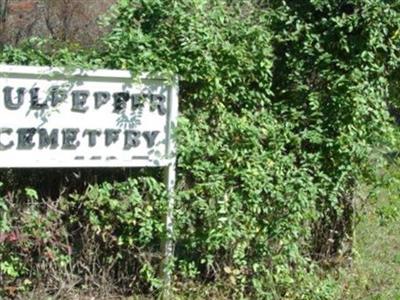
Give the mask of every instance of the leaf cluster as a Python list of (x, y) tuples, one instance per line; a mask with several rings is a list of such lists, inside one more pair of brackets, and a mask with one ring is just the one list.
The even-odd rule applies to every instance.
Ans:
[[(141, 0), (120, 0), (105, 23), (111, 30), (96, 49), (86, 50), (71, 45), (54, 50), (45, 43), (36, 47), (5, 48), (1, 54), (2, 61), (11, 63), (91, 66), (128, 69), (137, 74), (144, 71), (162, 73), (166, 76), (178, 75), (180, 79), (180, 118), (178, 132), (178, 170), (176, 218), (176, 282), (194, 280), (230, 282), (227, 287), (232, 294), (253, 298), (278, 299), (310, 298), (327, 299), (335, 292), (329, 280), (318, 281), (316, 263), (342, 254), (347, 245), (351, 245), (355, 191), (360, 182), (372, 183), (377, 181), (376, 169), (380, 159), (372, 155), (376, 149), (383, 149), (391, 143), (393, 123), (388, 114), (388, 104), (396, 105), (399, 62), (400, 3), (396, 0), (362, 0), (344, 1), (322, 0), (285, 1)], [(132, 215), (144, 203), (139, 194), (126, 211), (124, 200), (104, 192), (117, 187), (94, 187), (78, 200), (87, 208), (82, 218), (91, 222), (98, 234), (105, 233), (117, 224), (129, 225), (137, 221), (138, 232), (122, 227), (116, 238), (124, 243), (153, 250), (158, 236), (163, 235), (161, 210), (155, 215)], [(152, 207), (161, 207), (165, 198), (153, 199)], [(157, 283), (149, 275), (137, 280)], [(138, 187), (143, 183), (139, 180), (125, 184)], [(154, 183), (158, 190), (162, 190), (162, 184)], [(121, 208), (125, 215), (118, 215)], [(150, 268), (156, 269), (156, 262)]]

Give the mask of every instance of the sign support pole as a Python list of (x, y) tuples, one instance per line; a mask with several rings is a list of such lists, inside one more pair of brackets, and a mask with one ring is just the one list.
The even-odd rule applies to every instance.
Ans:
[(164, 247), (163, 252), (164, 259), (163, 266), (163, 285), (164, 283), (163, 292), (163, 300), (171, 299), (172, 273), (172, 267), (174, 255), (174, 210), (175, 200), (174, 196), (175, 176), (176, 176), (175, 163), (171, 163), (165, 170), (164, 176), (165, 184), (167, 191), (167, 211), (165, 224), (166, 228), (166, 238)]
[(172, 283), (174, 251), (174, 217), (175, 195), (176, 171), (176, 147), (175, 130), (177, 125), (178, 109), (178, 78), (175, 76), (169, 94), (169, 105), (167, 131), (169, 135), (167, 139), (167, 153), (169, 154), (171, 161), (164, 170), (164, 182), (167, 192), (167, 209), (165, 221), (166, 236), (164, 242), (163, 257), (164, 259), (162, 269), (163, 282), (162, 299), (168, 300), (172, 298)]

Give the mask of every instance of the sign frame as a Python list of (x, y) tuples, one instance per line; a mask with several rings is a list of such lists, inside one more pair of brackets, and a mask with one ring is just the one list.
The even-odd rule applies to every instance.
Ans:
[[(91, 168), (102, 167), (156, 167), (167, 166), (173, 162), (176, 152), (173, 131), (177, 124), (178, 108), (178, 80), (175, 76), (171, 79), (167, 79), (158, 75), (152, 75), (144, 73), (137, 77), (132, 76), (131, 72), (123, 70), (108, 70), (104, 69), (92, 70), (87, 70), (71, 68), (27, 66), (3, 65), (0, 64), (0, 85), (3, 85), (5, 80), (17, 80), (24, 82), (27, 80), (29, 86), (39, 81), (50, 84), (50, 82), (76, 82), (72, 85), (79, 85), (78, 89), (81, 89), (82, 83), (91, 82), (103, 83), (111, 82), (115, 85), (121, 84), (125, 90), (130, 90), (126, 86), (130, 85), (143, 88), (149, 86), (157, 86), (162, 89), (166, 99), (166, 106), (165, 129), (161, 133), (163, 138), (162, 143), (166, 145), (158, 146), (156, 153), (162, 153), (155, 155), (133, 155), (128, 159), (117, 159), (111, 155), (101, 157), (101, 155), (77, 155), (75, 160), (73, 159), (64, 160), (63, 157), (54, 159), (42, 158), (35, 161), (35, 155), (30, 156), (26, 159), (18, 159), (14, 160), (6, 159), (0, 162), (0, 168), (67, 168), (74, 167), (78, 168), (85, 167)], [(140, 118), (147, 119), (156, 114), (154, 112), (145, 114)], [(98, 113), (94, 108), (84, 114)], [(9, 114), (15, 114), (17, 110), (9, 110)], [(15, 97), (17, 86), (14, 86), (13, 96)], [(157, 151), (161, 147), (165, 147), (165, 151)], [(40, 110), (41, 118), (43, 118), (44, 112)], [(62, 114), (55, 117), (63, 118)], [(78, 116), (76, 122), (80, 122)], [(23, 97), (28, 98), (29, 94)], [(64, 154), (69, 152), (64, 150)], [(76, 113), (70, 112), (76, 116)], [(108, 114), (116, 116), (117, 114)]]

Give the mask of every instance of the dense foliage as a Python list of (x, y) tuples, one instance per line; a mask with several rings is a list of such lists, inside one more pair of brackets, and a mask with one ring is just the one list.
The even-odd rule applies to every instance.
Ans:
[[(376, 161), (371, 156), (372, 150), (388, 144), (391, 136), (391, 123), (387, 109), (388, 102), (395, 101), (399, 62), (400, 22), (400, 1), (356, 0), (352, 1), (312, 0), (296, 1), (120, 0), (107, 22), (111, 31), (93, 50), (47, 43), (28, 43), (16, 49), (5, 47), (1, 55), (3, 62), (11, 63), (126, 68), (134, 72), (149, 71), (180, 75), (180, 110), (176, 223), (175, 276), (176, 290), (188, 286), (190, 282), (221, 283), (227, 296), (273, 299), (287, 298), (322, 299), (333, 297), (334, 291), (328, 279), (320, 280), (315, 263), (341, 256), (351, 243), (355, 191), (360, 181), (375, 182)], [(34, 179), (28, 183), (38, 189), (25, 188), (19, 183), (25, 172), (11, 172), (1, 201), (0, 278), (5, 285), (35, 286), (37, 281), (59, 289), (65, 277), (78, 286), (85, 287), (88, 275), (109, 280), (121, 288), (153, 291), (161, 286), (157, 276), (160, 260), (160, 240), (165, 232), (162, 224), (165, 211), (165, 197), (158, 173), (130, 172), (132, 179), (118, 183), (108, 180), (109, 173), (102, 173), (102, 179), (93, 180), (94, 171), (84, 172), (89, 186), (79, 186), (71, 171), (57, 173), (60, 180), (60, 190), (66, 185), (66, 191), (49, 193), (38, 187), (47, 180)], [(41, 273), (43, 266), (50, 265), (59, 278)]]

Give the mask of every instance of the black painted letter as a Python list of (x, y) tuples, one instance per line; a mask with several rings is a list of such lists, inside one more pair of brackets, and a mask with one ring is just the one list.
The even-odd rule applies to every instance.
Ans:
[(110, 93), (106, 92), (96, 92), (94, 93), (95, 101), (95, 108), (97, 109), (101, 107), (103, 105), (107, 103), (110, 99), (111, 98)]
[(28, 92), (30, 92), (31, 100), (31, 109), (43, 109), (48, 108), (48, 106), (46, 102), (44, 103), (39, 103), (39, 88), (33, 88)]
[(63, 144), (62, 149), (69, 150), (74, 150), (78, 148), (80, 144), (80, 142), (78, 141), (76, 141), (78, 133), (79, 133), (79, 129), (69, 128), (62, 130), (63, 138)]
[(153, 111), (157, 109), (160, 115), (165, 115), (167, 112), (166, 104), (166, 100), (165, 96), (159, 95), (151, 95), (151, 97), (150, 110)]
[(86, 102), (89, 96), (89, 92), (87, 91), (73, 91), (72, 94), (72, 98), (73, 104), (72, 111), (77, 112), (85, 113), (88, 109), (88, 107), (85, 107)]
[(105, 132), (106, 137), (105, 141), (106, 141), (105, 143), (107, 147), (114, 143), (116, 143), (118, 141), (121, 130), (111, 129), (106, 129)]
[(125, 130), (125, 140), (124, 149), (127, 150), (131, 149), (133, 147), (138, 147), (140, 144), (140, 138), (141, 134), (139, 131), (129, 130)]
[(156, 138), (160, 132), (158, 131), (144, 131), (143, 133), (143, 137), (144, 137), (147, 143), (147, 147), (150, 148), (154, 146)]
[(34, 128), (21, 128), (17, 130), (18, 136), (18, 144), (17, 149), (22, 150), (31, 150), (35, 145), (36, 144), (32, 141), (33, 139), (33, 137), (36, 132), (36, 129)]
[(54, 107), (66, 100), (67, 96), (67, 92), (59, 87), (58, 86), (54, 86), (49, 90), (49, 94), (51, 105)]
[(50, 136), (47, 131), (48, 130), (41, 128), (43, 129), (39, 129), (39, 149), (48, 148), (50, 145), (50, 149), (56, 149), (59, 145), (58, 140), (58, 136), (59, 130), (57, 129), (53, 129), (50, 134)]
[(143, 95), (139, 94), (132, 94), (131, 97), (132, 102), (131, 106), (132, 110), (135, 110), (143, 107), (144, 106), (144, 102), (145, 98)]
[[(15, 144), (13, 143), (15, 142), (11, 141), (6, 145), (4, 145), (4, 144), (0, 142), (0, 151), (4, 151), (9, 149)], [(0, 134), (4, 133), (8, 135), (12, 134), (13, 130), (10, 128), (0, 128)]]
[(83, 136), (88, 135), (89, 137), (89, 145), (90, 147), (94, 147), (95, 146), (97, 142), (96, 137), (101, 135), (101, 130), (94, 130), (86, 129), (83, 134)]
[(115, 93), (113, 94), (114, 102), (114, 112), (118, 113), (122, 111), (126, 108), (127, 101), (129, 101), (130, 97), (129, 93), (123, 92), (119, 93)]
[(12, 98), (12, 92), (13, 88), (11, 87), (6, 87), (3, 89), (4, 95), (4, 101), (6, 109), (15, 110), (19, 109), (22, 105), (24, 101), (25, 88), (18, 88), (17, 91), (17, 103), (13, 103)]

